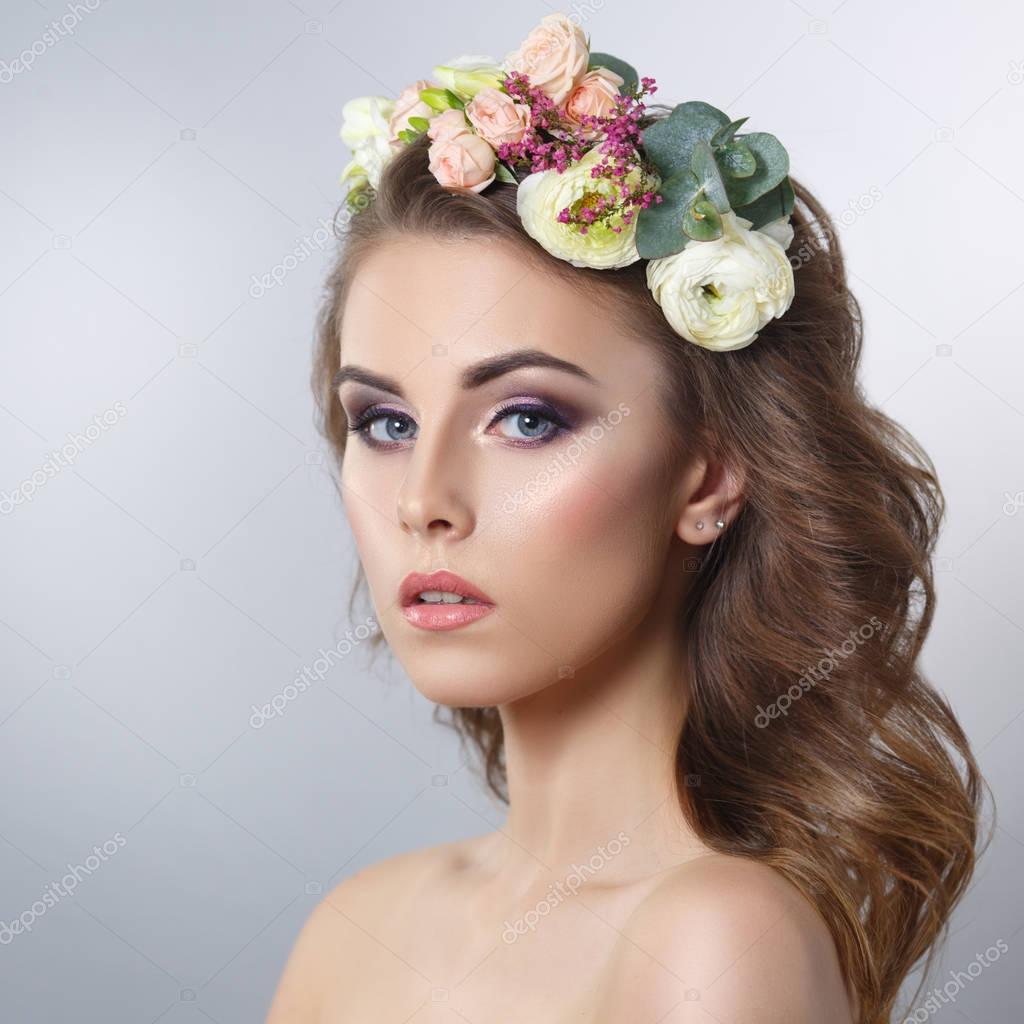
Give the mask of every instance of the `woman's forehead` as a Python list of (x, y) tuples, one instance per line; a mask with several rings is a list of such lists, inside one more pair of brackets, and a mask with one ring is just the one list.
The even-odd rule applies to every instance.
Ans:
[(654, 362), (652, 349), (623, 334), (615, 322), (578, 288), (522, 258), (515, 246), (490, 238), (471, 238), (457, 243), (412, 237), (389, 242), (373, 251), (355, 273), (343, 313), (341, 332), (341, 362), (385, 362), (408, 369), (428, 357), (451, 357), (463, 365), (513, 349), (539, 349), (586, 367), (595, 377), (640, 371)]

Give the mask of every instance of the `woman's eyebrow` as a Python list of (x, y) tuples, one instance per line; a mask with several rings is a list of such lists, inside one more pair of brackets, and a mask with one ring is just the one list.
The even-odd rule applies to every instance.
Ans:
[[(589, 372), (576, 364), (536, 349), (520, 349), (484, 359), (464, 369), (460, 376), (460, 384), (465, 390), (477, 388), (498, 377), (521, 368), (535, 366), (549, 368), (569, 373), (594, 384), (599, 383)], [(341, 367), (334, 375), (331, 385), (336, 389), (347, 380), (357, 381), (404, 399), (404, 393), (396, 380), (373, 372), (358, 366), (349, 364)]]

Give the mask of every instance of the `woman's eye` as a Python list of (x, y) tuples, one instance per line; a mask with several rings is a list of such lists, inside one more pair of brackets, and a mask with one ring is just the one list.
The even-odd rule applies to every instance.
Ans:
[(406, 415), (394, 412), (371, 412), (365, 414), (350, 428), (351, 432), (360, 433), (369, 444), (386, 446), (390, 443), (403, 441), (415, 436), (415, 422)]
[(559, 433), (566, 425), (557, 417), (546, 413), (540, 409), (532, 407), (512, 407), (499, 411), (494, 422), (499, 424), (499, 433), (512, 440), (525, 441), (536, 440), (549, 437)]
[[(491, 427), (497, 426), (499, 433), (509, 440), (525, 446), (536, 446), (554, 438), (571, 425), (554, 410), (547, 410), (531, 405), (520, 404), (507, 406), (498, 410), (491, 421)], [(418, 425), (407, 415), (397, 411), (371, 407), (355, 418), (349, 428), (350, 433), (358, 434), (368, 446), (385, 450), (416, 437)]]

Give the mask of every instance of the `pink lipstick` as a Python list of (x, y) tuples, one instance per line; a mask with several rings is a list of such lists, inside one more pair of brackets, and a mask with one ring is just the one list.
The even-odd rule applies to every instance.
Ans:
[(403, 614), (410, 623), (419, 628), (435, 631), (456, 629), (469, 624), (489, 614), (496, 607), (487, 595), (459, 576), (446, 570), (438, 570), (429, 574), (411, 573), (404, 578), (399, 589), (399, 602)]

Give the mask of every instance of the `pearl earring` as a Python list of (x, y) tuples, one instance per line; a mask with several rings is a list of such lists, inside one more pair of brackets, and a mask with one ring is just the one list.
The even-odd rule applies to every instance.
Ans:
[(695, 523), (696, 529), (700, 530), (704, 529), (704, 524), (703, 520), (700, 520)]
[(715, 526), (720, 529), (725, 526), (725, 521), (720, 518), (715, 521)]

